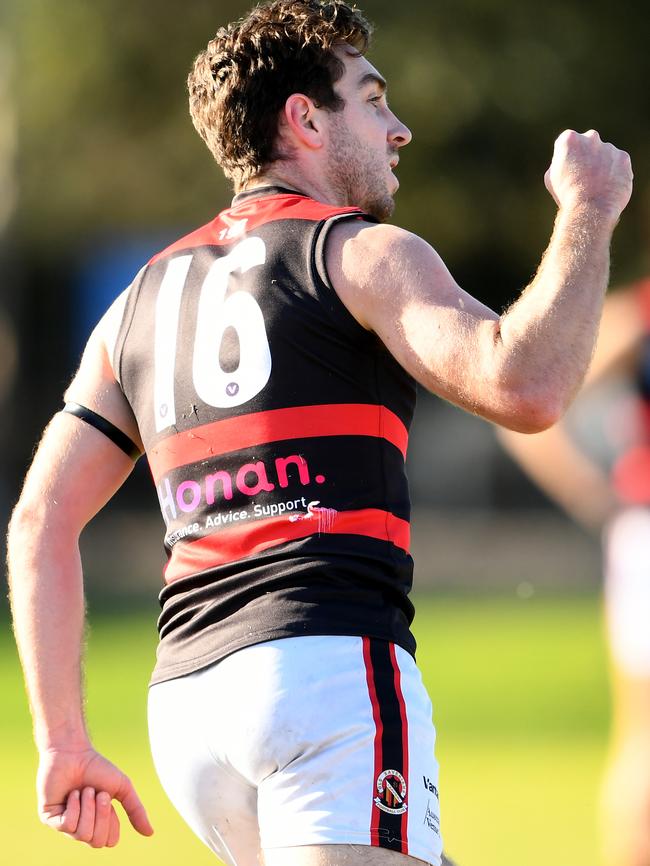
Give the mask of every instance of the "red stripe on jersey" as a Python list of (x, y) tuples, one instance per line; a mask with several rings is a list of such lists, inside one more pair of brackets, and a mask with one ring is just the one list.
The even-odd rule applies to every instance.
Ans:
[(636, 283), (634, 286), (639, 307), (645, 328), (650, 330), (650, 278), (646, 278)]
[[(398, 664), (396, 655), (395, 644), (389, 643), (389, 650), (394, 673), (394, 684), (399, 706), (401, 720), (402, 742), (403, 768), (402, 773), (406, 782), (406, 787), (407, 795), (410, 787), (409, 772), (408, 724), (406, 710), (406, 706), (401, 686), (401, 673)], [(401, 822), (401, 827), (402, 853), (408, 855), (408, 810), (402, 815)]]
[(217, 246), (231, 244), (240, 239), (247, 233), (270, 221), (294, 219), (318, 222), (339, 214), (358, 214), (360, 218), (366, 216), (359, 208), (347, 208), (335, 207), (317, 202), (305, 196), (294, 194), (281, 194), (256, 198), (246, 199), (232, 208), (223, 211), (212, 221), (180, 239), (161, 252), (153, 256), (148, 264), (152, 264), (162, 258), (184, 250), (206, 245)]
[(330, 436), (367, 436), (383, 438), (393, 444), (405, 458), (408, 441), (408, 431), (398, 416), (386, 407), (372, 404), (334, 404), (278, 409), (240, 416), (195, 427), (164, 439), (148, 452), (149, 463), (156, 483), (172, 469), (204, 460), (226, 453), (277, 441)]
[(410, 526), (408, 522), (386, 511), (374, 509), (338, 512), (325, 508), (315, 509), (311, 512), (244, 522), (195, 540), (178, 542), (173, 548), (171, 557), (164, 571), (166, 583), (218, 566), (236, 561), (284, 543), (322, 533), (359, 535), (386, 541), (408, 552), (410, 545)]
[[(374, 673), (370, 649), (370, 641), (369, 637), (363, 637), (363, 652), (366, 674), (367, 685), (372, 708), (373, 718), (375, 726), (373, 788), (371, 798), (371, 803), (377, 795), (374, 782), (383, 771), (382, 745), (383, 725), (374, 680)], [(380, 811), (376, 808), (371, 808), (370, 843), (374, 846), (379, 846), (379, 833)]]
[[(631, 447), (616, 460), (612, 469), (612, 482), (619, 497), (623, 502), (629, 505), (648, 505), (650, 501), (650, 446), (644, 444)], [(638, 408), (642, 410), (646, 407), (641, 402)], [(643, 418), (643, 413), (639, 412), (640, 417)]]

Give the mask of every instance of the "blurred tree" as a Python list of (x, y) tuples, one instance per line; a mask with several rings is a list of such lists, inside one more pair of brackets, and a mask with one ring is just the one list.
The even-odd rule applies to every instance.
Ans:
[(541, 182), (555, 136), (564, 128), (599, 128), (603, 137), (632, 152), (638, 190), (616, 238), (615, 276), (622, 280), (650, 267), (648, 244), (650, 221), (650, 162), (648, 150), (649, 17), (637, 3), (625, 0), (614, 8), (603, 2), (584, 4), (577, 0), (551, 0), (543, 5), (533, 0), (468, 0), (402, 4), (397, 13), (392, 3), (379, 0), (382, 23), (375, 48), (385, 64), (391, 63), (393, 99), (413, 126), (414, 140), (410, 155), (399, 165), (402, 184), (399, 215), (403, 222), (432, 241), (466, 287), (498, 306), (511, 298), (531, 274), (547, 236), (553, 208)]
[[(360, 4), (378, 25), (371, 58), (389, 79), (391, 105), (412, 128), (415, 139), (401, 161), (397, 221), (428, 239), (437, 248), (463, 287), (498, 309), (510, 301), (530, 278), (548, 237), (555, 208), (542, 183), (555, 136), (564, 128), (598, 128), (604, 137), (631, 151), (636, 172), (636, 193), (616, 235), (613, 276), (616, 283), (649, 272), (650, 152), (648, 145), (649, 17), (634, 0), (621, 0), (615, 7), (603, 0), (546, 0), (439, 0), (434, 5), (423, 1), (366, 0)], [(25, 272), (23, 331), (40, 347), (40, 357), (30, 350), (24, 371), (38, 427), (52, 410), (52, 396), (69, 375), (67, 356), (59, 350), (72, 321), (64, 318), (76, 261), (101, 234), (165, 230), (180, 231), (205, 221), (228, 202), (231, 192), (193, 128), (186, 111), (185, 79), (193, 58), (220, 25), (246, 12), (253, 0), (137, 0), (131, 3), (100, 0), (2, 0), (16, 60), (14, 82), (21, 147), (18, 165), (19, 197), (15, 231)]]
[(215, 197), (224, 200), (226, 187), (193, 130), (186, 111), (185, 80), (192, 59), (224, 15), (229, 18), (243, 9), (243, 3), (219, 3), (219, 16), (214, 16), (214, 4), (203, 0), (123, 4), (110, 0), (66, 0), (62, 4), (44, 0), (13, 3), (13, 22), (21, 65), (17, 83), (22, 138), (20, 219), (22, 232), (46, 245), (72, 243), (80, 234), (119, 226), (129, 229), (193, 222), (207, 216), (215, 209)]
[[(12, 261), (9, 251), (8, 235), (16, 199), (15, 159), (16, 155), (16, 117), (10, 82), (12, 77), (13, 55), (5, 29), (2, 9), (0, 9), (0, 411), (4, 420), (0, 428), (0, 452), (3, 456), (0, 466), (0, 522), (6, 514), (9, 496), (7, 478), (7, 467), (11, 464), (12, 448), (12, 414), (8, 405), (12, 397), (16, 374), (18, 349), (16, 329), (14, 324), (15, 296)], [(4, 534), (0, 542), (0, 554), (4, 544)]]
[[(446, 0), (395, 5), (391, 0), (368, 0), (364, 7), (379, 26), (372, 56), (389, 77), (393, 104), (414, 130), (415, 140), (400, 169), (404, 188), (399, 199), (399, 220), (431, 240), (471, 289), (492, 302), (503, 303), (528, 278), (547, 235), (552, 207), (540, 183), (555, 135), (566, 126), (583, 129), (593, 126), (633, 153), (638, 181), (636, 200), (619, 235), (618, 248), (625, 277), (649, 265), (644, 255), (649, 189), (648, 127), (649, 17), (631, 0), (612, 6), (600, 0), (586, 5), (579, 0), (501, 0)], [(114, 0), (64, 0), (9, 0), (19, 60), (17, 87), (22, 139), (20, 225), (25, 236), (44, 244), (71, 244), (90, 228), (191, 225), (207, 217), (229, 197), (228, 189), (192, 128), (185, 110), (184, 80), (193, 57), (218, 26), (247, 11), (249, 0), (207, 0), (118, 3)]]

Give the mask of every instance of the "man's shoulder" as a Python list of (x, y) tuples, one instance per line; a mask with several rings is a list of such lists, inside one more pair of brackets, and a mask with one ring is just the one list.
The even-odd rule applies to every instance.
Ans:
[(419, 236), (401, 227), (385, 223), (377, 223), (360, 220), (340, 222), (332, 228), (328, 242), (327, 259), (329, 268), (336, 270), (340, 269), (349, 276), (353, 273), (358, 278), (379, 268), (391, 270), (405, 260), (420, 255), (426, 251), (432, 252), (431, 247)]
[(366, 329), (377, 330), (373, 323), (384, 308), (387, 315), (393, 316), (399, 299), (406, 289), (410, 293), (423, 282), (423, 275), (429, 272), (436, 256), (432, 248), (418, 236), (395, 225), (361, 222), (341, 222), (332, 228), (326, 250), (326, 266), (332, 284), (340, 299), (358, 322)]

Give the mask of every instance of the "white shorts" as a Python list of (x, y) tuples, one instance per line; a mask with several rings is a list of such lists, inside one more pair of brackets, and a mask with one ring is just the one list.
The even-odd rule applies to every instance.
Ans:
[(384, 641), (342, 636), (305, 636), (265, 642), (236, 652), (220, 662), (190, 675), (151, 686), (149, 701), (150, 738), (156, 770), (171, 801), (195, 833), (229, 866), (257, 866), (259, 849), (328, 844), (372, 845), (390, 848), (438, 866), (441, 860), (437, 762), (434, 756), (435, 735), (430, 702), (416, 664), (408, 652)]
[(609, 642), (613, 660), (617, 666), (632, 676), (650, 677), (650, 509), (638, 507), (626, 510), (617, 515), (608, 527), (605, 537), (605, 583), (606, 613)]

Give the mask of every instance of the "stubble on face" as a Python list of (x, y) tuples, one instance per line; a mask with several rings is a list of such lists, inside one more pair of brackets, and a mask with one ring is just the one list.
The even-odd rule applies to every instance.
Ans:
[(383, 223), (392, 215), (395, 205), (393, 197), (388, 188), (386, 179), (390, 157), (388, 150), (383, 156), (362, 143), (352, 135), (341, 113), (332, 115), (332, 134), (327, 172), (327, 179), (339, 202), (348, 206), (357, 206)]

